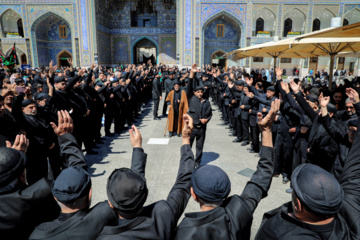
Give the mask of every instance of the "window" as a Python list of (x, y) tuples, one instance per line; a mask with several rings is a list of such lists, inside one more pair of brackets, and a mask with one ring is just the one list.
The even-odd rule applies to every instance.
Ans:
[(253, 62), (263, 62), (263, 57), (253, 57)]
[(219, 38), (223, 38), (224, 36), (224, 24), (217, 24), (217, 32), (216, 36)]
[(284, 29), (283, 36), (286, 37), (287, 37), (288, 33), (292, 31), (292, 20), (289, 18), (285, 20), (284, 25)]
[(264, 20), (262, 18), (258, 18), (256, 21), (256, 31), (255, 35), (256, 34), (260, 31), (264, 31)]
[(291, 58), (281, 58), (281, 63), (291, 63)]
[(59, 28), (59, 34), (60, 38), (67, 38), (67, 29), (66, 25), (60, 25)]
[(343, 64), (345, 61), (345, 57), (339, 57), (338, 62), (339, 64)]
[(318, 62), (318, 58), (316, 57), (311, 57), (310, 59), (310, 63), (317, 63)]
[(313, 22), (313, 27), (312, 31), (316, 31), (321, 29), (320, 28), (321, 23), (319, 19), (315, 19)]
[(345, 26), (349, 25), (349, 23), (347, 19), (344, 19), (343, 22), (343, 26)]

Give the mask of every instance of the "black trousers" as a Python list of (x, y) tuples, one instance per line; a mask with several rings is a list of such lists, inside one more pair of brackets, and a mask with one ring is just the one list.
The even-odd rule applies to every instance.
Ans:
[(110, 133), (111, 124), (112, 124), (114, 117), (113, 105), (111, 104), (112, 105), (107, 105), (107, 106), (104, 111), (105, 116), (104, 129), (105, 133)]
[(276, 152), (275, 154), (274, 171), (274, 175), (280, 174), (280, 173), (285, 177), (290, 177), (292, 172), (293, 156), (293, 152), (294, 148), (292, 140), (290, 133), (282, 132), (278, 132), (275, 143)]
[(203, 152), (203, 148), (205, 140), (206, 134), (206, 125), (202, 125), (200, 128), (196, 128), (195, 125), (190, 138), (190, 144), (191, 148), (195, 139), (196, 137), (196, 157), (195, 159), (196, 165), (200, 165), (201, 160)]
[(236, 117), (235, 120), (235, 124), (234, 128), (236, 133), (237, 138), (239, 139), (243, 139), (243, 131), (242, 124), (241, 115), (240, 115)]
[(166, 101), (165, 101), (168, 95), (168, 94), (167, 92), (164, 98), (164, 102), (162, 111), (162, 115), (166, 115), (166, 113), (168, 106)]
[(254, 125), (256, 126), (250, 126), (250, 130), (252, 142), (252, 147), (255, 152), (259, 152), (260, 148), (259, 137), (259, 129), (258, 125)]
[(153, 114), (154, 118), (157, 118), (158, 116), (158, 111), (160, 100), (158, 97), (157, 99), (153, 99), (154, 103), (154, 107)]
[(242, 123), (242, 127), (243, 131), (242, 136), (244, 141), (249, 141), (249, 121), (247, 120), (241, 119)]

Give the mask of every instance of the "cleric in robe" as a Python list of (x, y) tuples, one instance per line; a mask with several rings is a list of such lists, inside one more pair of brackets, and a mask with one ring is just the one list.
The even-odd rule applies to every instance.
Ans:
[(165, 101), (169, 107), (168, 120), (168, 125), (169, 137), (176, 136), (177, 134), (180, 138), (183, 125), (182, 117), (178, 117), (183, 115), (187, 113), (188, 109), (188, 102), (186, 92), (180, 89), (180, 84), (176, 81), (174, 84), (174, 90), (170, 91)]

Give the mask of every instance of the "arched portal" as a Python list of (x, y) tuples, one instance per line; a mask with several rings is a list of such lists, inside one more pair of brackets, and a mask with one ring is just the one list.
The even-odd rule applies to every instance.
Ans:
[(212, 54), (211, 59), (212, 66), (216, 67), (223, 68), (227, 67), (226, 59), (227, 61), (226, 53), (222, 51), (217, 51)]
[(27, 58), (25, 53), (23, 53), (20, 58), (21, 60), (21, 64), (23, 65), (27, 65)]
[(8, 38), (19, 37), (23, 37), (23, 29), (21, 16), (15, 11), (11, 9), (7, 9), (1, 16), (1, 22), (2, 36)]
[(312, 31), (315, 31), (320, 30), (321, 23), (319, 19), (315, 19), (313, 22), (313, 27)]
[(60, 16), (52, 12), (48, 12), (37, 19), (33, 24), (31, 30), (31, 35), (33, 44), (34, 58), (34, 65), (40, 67), (44, 66), (48, 66), (49, 62), (52, 61), (57, 64), (58, 60), (58, 56), (60, 52), (65, 51), (71, 55), (73, 54), (72, 43), (72, 34), (71, 30), (70, 25), (67, 21)]
[(203, 29), (203, 59), (202, 64), (212, 64), (212, 54), (219, 51), (224, 53), (232, 51), (240, 47), (241, 31), (241, 26), (238, 21), (233, 18), (231, 15), (224, 12), (204, 24)]
[(287, 36), (289, 32), (298, 32), (302, 35), (305, 31), (306, 19), (306, 15), (300, 10), (296, 8), (289, 10), (284, 16), (284, 19), (286, 19), (284, 23), (284, 37), (286, 37)]
[[(269, 9), (265, 7), (253, 13), (253, 36), (257, 36), (258, 32), (261, 31), (270, 32), (266, 35), (274, 36), (275, 29), (276, 23), (276, 15)], [(262, 36), (264, 35), (259, 35)]]
[(69, 66), (68, 59), (72, 58), (72, 54), (65, 50), (64, 50), (60, 52), (57, 57), (57, 63), (58, 67), (65, 67)]
[(351, 10), (344, 15), (344, 18), (343, 23), (347, 23), (347, 25), (350, 25), (355, 23), (360, 22), (360, 9), (356, 8), (355, 8)]
[(146, 63), (150, 60), (152, 64), (157, 64), (158, 60), (158, 49), (157, 45), (153, 41), (146, 37), (144, 37), (135, 42), (132, 48), (132, 57), (133, 61), (131, 61), (135, 64), (141, 64)]

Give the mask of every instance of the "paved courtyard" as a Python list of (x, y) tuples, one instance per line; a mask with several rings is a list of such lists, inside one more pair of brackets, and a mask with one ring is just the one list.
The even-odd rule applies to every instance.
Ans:
[[(147, 153), (146, 177), (149, 190), (149, 195), (146, 204), (162, 199), (166, 199), (167, 195), (171, 189), (176, 177), (180, 155), (181, 138), (177, 137), (168, 138), (163, 136), (166, 123), (166, 117), (158, 121), (153, 120), (152, 101), (144, 108), (141, 119), (135, 124), (139, 129), (142, 135), (144, 151)], [(212, 164), (221, 167), (229, 175), (232, 185), (232, 190), (230, 195), (235, 194), (240, 194), (256, 168), (258, 159), (255, 154), (251, 154), (246, 150), (249, 146), (241, 146), (240, 143), (232, 143), (233, 137), (229, 136), (228, 130), (221, 126), (220, 113), (214, 105), (214, 110), (212, 119), (208, 125), (206, 138), (202, 163)], [(99, 154), (95, 156), (86, 156), (93, 185), (93, 194), (92, 203), (95, 204), (106, 199), (106, 185), (107, 179), (111, 173), (115, 168), (130, 167), (132, 148), (129, 139), (129, 133), (127, 132), (112, 138), (107, 138), (104, 144), (100, 145)], [(267, 198), (262, 201), (255, 212), (252, 228), (252, 240), (261, 223), (263, 213), (291, 200), (290, 194), (285, 193), (285, 189), (289, 188), (289, 184), (284, 185), (281, 178), (273, 178), (272, 184)], [(199, 211), (199, 205), (191, 198), (185, 212)], [(160, 116), (162, 108), (162, 101), (158, 112)], [(195, 143), (192, 150), (195, 151)]]

